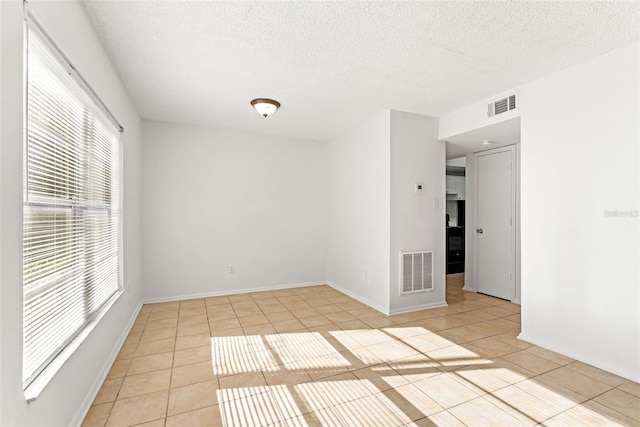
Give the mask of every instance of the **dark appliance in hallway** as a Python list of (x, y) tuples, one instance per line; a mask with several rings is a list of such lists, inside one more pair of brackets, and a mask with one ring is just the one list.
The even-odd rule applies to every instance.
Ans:
[(465, 247), (465, 201), (463, 200), (456, 201), (457, 215), (457, 226), (450, 226), (448, 216), (447, 217), (446, 240), (446, 252), (447, 256), (446, 265), (446, 274), (464, 273)]

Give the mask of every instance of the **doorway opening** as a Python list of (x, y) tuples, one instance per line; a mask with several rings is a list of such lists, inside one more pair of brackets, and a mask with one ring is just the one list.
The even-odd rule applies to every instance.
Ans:
[(465, 261), (465, 224), (466, 220), (465, 216), (466, 208), (465, 204), (466, 186), (466, 157), (460, 157), (446, 161), (446, 211), (445, 215), (446, 227), (446, 246), (445, 250), (446, 260), (447, 287), (451, 283), (462, 289), (464, 285)]
[[(444, 214), (446, 223), (446, 273), (447, 301), (455, 296), (449, 292), (449, 288), (460, 289), (461, 296), (466, 292), (477, 292), (520, 303), (519, 193), (520, 116), (446, 138), (446, 210)], [(492, 151), (510, 153), (491, 157)], [(505, 190), (509, 193), (507, 197), (499, 197)], [(505, 215), (503, 205), (510, 205)], [(510, 157), (505, 164), (503, 157)]]

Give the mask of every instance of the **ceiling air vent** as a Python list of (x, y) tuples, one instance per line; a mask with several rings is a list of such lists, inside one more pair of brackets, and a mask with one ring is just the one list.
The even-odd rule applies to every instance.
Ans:
[(418, 292), (428, 291), (434, 289), (433, 273), (433, 252), (423, 251), (416, 251), (406, 252), (400, 252), (401, 261), (400, 278), (401, 290), (400, 288), (400, 295), (403, 295)]
[(492, 117), (492, 116), (507, 112), (516, 108), (516, 94), (511, 95), (506, 97), (498, 100), (489, 104), (488, 105), (488, 117)]

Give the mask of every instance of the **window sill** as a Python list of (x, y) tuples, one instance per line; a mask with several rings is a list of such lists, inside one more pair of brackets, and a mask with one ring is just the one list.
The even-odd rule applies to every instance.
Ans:
[(125, 291), (126, 290), (122, 290), (113, 295), (113, 296), (87, 325), (51, 362), (24, 390), (24, 394), (27, 404), (35, 401), (61, 368), (74, 353), (89, 335), (101, 320)]

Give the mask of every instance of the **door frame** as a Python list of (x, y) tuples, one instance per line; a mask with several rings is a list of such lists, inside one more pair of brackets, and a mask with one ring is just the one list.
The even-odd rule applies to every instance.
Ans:
[(473, 185), (471, 186), (473, 190), (473, 214), (467, 217), (466, 226), (471, 225), (467, 238), (472, 235), (471, 255), (472, 255), (473, 274), (469, 284), (465, 279), (465, 288), (477, 293), (478, 285), (478, 236), (476, 232), (478, 225), (477, 215), (478, 209), (477, 205), (478, 201), (477, 193), (478, 171), (477, 163), (479, 157), (502, 152), (510, 152), (511, 156), (511, 217), (512, 221), (510, 241), (511, 243), (511, 256), (509, 261), (513, 284), (510, 293), (510, 298), (511, 302), (520, 303), (519, 287), (520, 283), (519, 264), (518, 260), (519, 252), (518, 247), (519, 241), (518, 237), (519, 223), (519, 145), (509, 145), (503, 147), (477, 152), (472, 155), (473, 159)]

